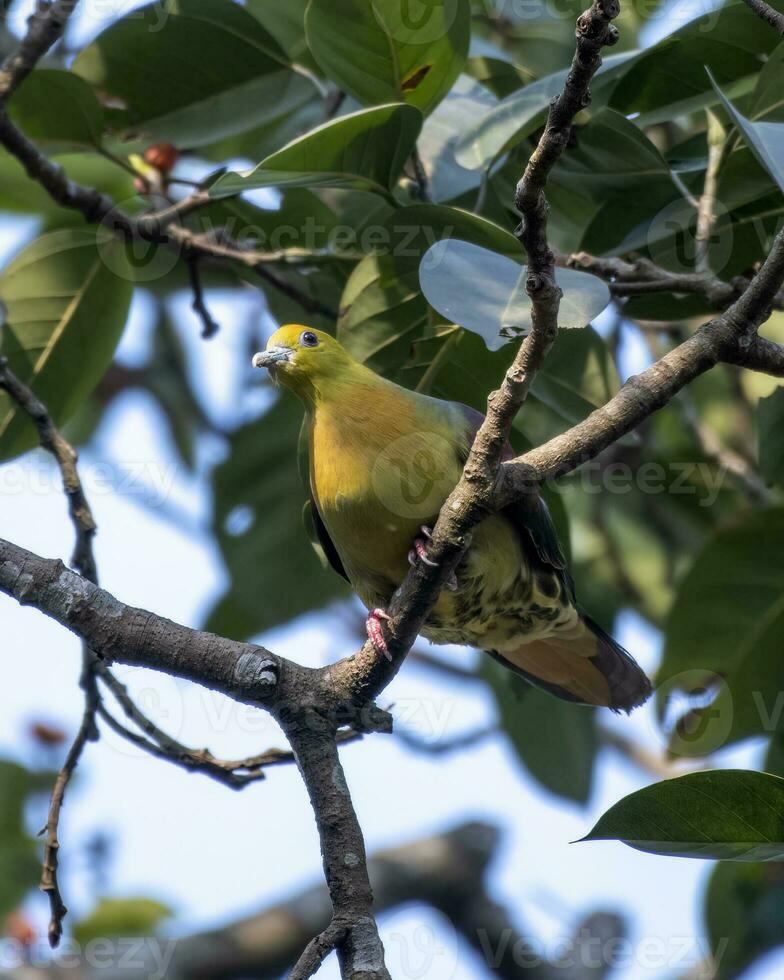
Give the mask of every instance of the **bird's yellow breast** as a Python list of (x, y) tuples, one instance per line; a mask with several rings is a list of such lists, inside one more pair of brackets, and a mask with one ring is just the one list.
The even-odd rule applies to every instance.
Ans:
[(422, 525), (431, 523), (462, 472), (453, 428), (446, 417), (430, 411), (424, 419), (414, 399), (402, 400), (396, 388), (382, 386), (371, 391), (353, 390), (337, 401), (319, 405), (311, 418), (310, 435), (311, 485), (318, 509), (355, 589), (365, 601), (369, 593), (387, 592), (401, 582), (407, 567), (407, 554)]

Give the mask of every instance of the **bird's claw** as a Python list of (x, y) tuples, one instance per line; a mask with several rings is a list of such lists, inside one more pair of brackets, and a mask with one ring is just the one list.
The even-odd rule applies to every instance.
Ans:
[(390, 617), (383, 608), (377, 608), (370, 611), (366, 621), (366, 631), (369, 639), (378, 652), (382, 654), (387, 660), (391, 660), (391, 656), (383, 632), (381, 621), (388, 621)]
[(415, 539), (413, 548), (409, 551), (408, 558), (409, 564), (413, 566), (419, 559), (426, 565), (433, 568), (438, 567), (439, 563), (430, 559), (427, 553), (427, 548), (426, 541), (432, 537), (432, 531), (429, 527), (422, 525), (421, 530), (424, 537)]

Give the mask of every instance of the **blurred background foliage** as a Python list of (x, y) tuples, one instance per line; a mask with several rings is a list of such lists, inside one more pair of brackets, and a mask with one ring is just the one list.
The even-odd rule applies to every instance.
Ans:
[[(236, 333), (238, 358), (244, 365), (277, 323), (296, 321), (329, 330), (374, 369), (411, 387), (482, 408), (514, 353), (511, 345), (491, 353), (480, 338), (442, 319), (421, 292), (418, 265), (433, 241), (453, 236), (519, 260), (513, 190), (570, 60), (580, 0), (548, 5), (456, 0), (430, 5), (445, 22), (428, 43), (414, 43), (392, 0), (246, 0), (179, 0), (128, 11), (78, 51), (66, 39), (23, 84), (10, 103), (10, 116), (72, 179), (107, 192), (130, 214), (158, 209), (197, 188), (220, 184), (227, 194), (184, 218), (185, 226), (217, 243), (226, 239), (278, 255), (257, 268), (230, 261), (197, 263), (206, 298), (238, 312), (219, 329)], [(665, 637), (658, 706), (674, 760), (705, 760), (724, 744), (762, 735), (771, 739), (767, 770), (784, 776), (781, 711), (784, 573), (784, 393), (775, 380), (720, 366), (590, 466), (547, 489), (583, 604), (610, 631), (622, 610), (633, 609)], [(8, 154), (0, 156), (0, 210), (28, 221), (29, 238), (0, 273), (4, 317), (0, 349), (82, 447), (89, 446), (128, 391), (141, 392), (154, 404), (186, 479), (197, 480), (212, 509), (209, 529), (228, 574), (228, 586), (201, 625), (238, 639), (256, 636), (306, 613), (341, 604), (361, 622), (343, 582), (325, 569), (304, 528), (298, 404), (246, 369), (237, 378), (236, 412), (219, 414), (197, 383), (173, 309), (192, 284), (187, 254), (121, 242), (54, 203)], [(707, 258), (712, 272), (725, 281), (754, 271), (784, 213), (784, 45), (740, 0), (694, 7), (689, 22), (674, 19), (675, 4), (623, 3), (619, 45), (608, 55), (549, 187), (551, 243), (560, 251), (647, 257), (676, 273), (694, 268), (696, 211), (709, 157), (709, 129), (721, 143), (716, 222)], [(514, 427), (521, 452), (580, 421), (615, 392), (628, 370), (666, 351), (711, 315), (700, 297), (657, 293), (615, 304), (590, 328), (562, 333)], [(526, 770), (550, 792), (576, 802), (588, 799), (601, 732), (594, 712), (550, 699), (484, 662), (478, 679), (495, 693), (500, 721)], [(717, 864), (704, 900), (710, 934), (733, 937), (720, 977), (735, 977), (764, 952), (784, 942), (784, 893), (779, 865)], [(24, 816), (39, 805), (58, 749), (49, 745), (37, 766), (0, 763), (0, 914), (11, 914), (37, 877), (35, 849)], [(145, 358), (131, 365), (113, 360), (133, 296), (142, 294), (155, 324)], [(153, 927), (167, 912), (142, 901), (131, 909), (102, 904), (79, 931)], [(9, 460), (34, 446), (34, 432), (0, 395), (0, 459)], [(384, 120), (351, 114), (392, 101), (414, 107)], [(775, 312), (763, 335), (784, 342), (784, 314)], [(0, 47), (8, 53), (17, 39), (4, 24)]]

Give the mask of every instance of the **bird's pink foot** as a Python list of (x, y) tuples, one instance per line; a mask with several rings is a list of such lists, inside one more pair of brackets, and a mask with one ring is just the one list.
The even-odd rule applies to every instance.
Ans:
[[(421, 531), (423, 537), (415, 539), (413, 547), (408, 555), (409, 564), (415, 565), (416, 561), (420, 560), (425, 564), (431, 567), (438, 567), (439, 562), (434, 562), (429, 556), (427, 552), (427, 542), (432, 538), (432, 529), (423, 525)], [(455, 572), (452, 572), (446, 582), (444, 583), (446, 588), (451, 591), (458, 591), (458, 582)]]
[(421, 531), (424, 537), (416, 538), (412, 548), (408, 555), (409, 564), (414, 565), (418, 559), (430, 567), (437, 567), (438, 563), (431, 560), (427, 553), (427, 541), (432, 537), (432, 530), (426, 526), (422, 526)]
[(377, 651), (384, 655), (387, 659), (391, 658), (381, 624), (382, 621), (388, 621), (390, 617), (383, 608), (379, 608), (371, 610), (366, 620), (366, 629), (368, 637)]

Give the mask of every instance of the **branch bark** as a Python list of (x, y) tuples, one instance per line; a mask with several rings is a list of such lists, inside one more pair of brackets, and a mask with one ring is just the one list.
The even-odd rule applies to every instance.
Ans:
[(502, 506), (530, 490), (531, 486), (566, 473), (589, 461), (670, 401), (685, 385), (720, 362), (745, 366), (777, 376), (784, 375), (784, 348), (758, 337), (757, 330), (770, 316), (774, 299), (784, 283), (784, 228), (777, 235), (770, 253), (746, 291), (721, 315), (704, 325), (694, 334), (639, 375), (631, 378), (609, 402), (589, 415), (585, 420), (542, 446), (503, 464), (496, 506)]
[[(308, 669), (274, 655), (262, 647), (233, 641), (181, 626), (127, 605), (63, 566), (0, 539), (0, 591), (49, 615), (81, 637), (105, 661), (147, 666), (186, 678), (272, 712), (285, 728), (313, 804), (332, 907), (331, 921), (302, 957), (294, 976), (309, 976), (333, 946), (337, 948), (344, 977), (354, 980), (385, 980), (388, 976), (373, 912), (362, 834), (342, 774), (336, 746), (338, 729), (346, 723), (367, 731), (389, 730), (389, 718), (371, 703), (398, 670), (444, 584), (469, 544), (471, 530), (482, 518), (513, 499), (529, 500), (541, 481), (587, 461), (664, 404), (689, 381), (721, 360), (784, 372), (784, 352), (755, 334), (768, 316), (784, 278), (784, 233), (778, 236), (768, 259), (740, 297), (734, 292), (728, 309), (639, 377), (631, 380), (612, 401), (567, 433), (510, 463), (500, 463), (508, 431), (555, 336), (560, 296), (554, 277), (555, 260), (547, 241), (546, 177), (567, 144), (572, 119), (590, 100), (589, 86), (603, 46), (618, 39), (612, 20), (619, 12), (618, 0), (598, 0), (578, 19), (576, 53), (562, 94), (552, 104), (546, 128), (518, 186), (517, 202), (523, 218), (519, 232), (528, 254), (527, 290), (533, 303), (533, 327), (499, 388), (488, 400), (488, 410), (459, 483), (442, 508), (429, 549), (436, 566), (421, 564), (411, 570), (391, 602), (387, 660), (368, 642), (357, 654), (323, 669)], [(82, 213), (89, 221), (106, 223), (114, 233), (160, 243), (186, 245), (194, 255), (243, 261), (284, 288), (264, 265), (264, 256), (192, 232), (175, 224), (187, 204), (138, 219), (121, 213), (112, 200), (92, 189), (73, 184), (18, 130), (0, 106), (0, 140), (57, 202)], [(485, 931), (502, 922), (492, 911)], [(25, 67), (10, 72), (18, 85)], [(38, 58), (47, 48), (43, 42), (34, 46)], [(22, 58), (29, 71), (36, 59)]]
[(744, 0), (745, 3), (762, 19), (772, 27), (784, 38), (784, 15), (776, 10), (763, 0)]

